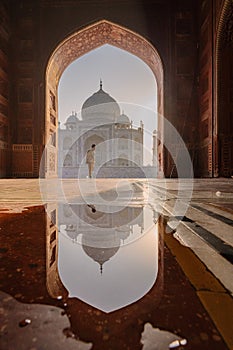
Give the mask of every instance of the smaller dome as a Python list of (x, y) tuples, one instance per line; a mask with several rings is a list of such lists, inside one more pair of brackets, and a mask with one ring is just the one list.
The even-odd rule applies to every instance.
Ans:
[(117, 123), (124, 124), (130, 124), (130, 121), (128, 116), (123, 113), (118, 117), (117, 122)]
[(72, 112), (72, 113), (67, 119), (65, 124), (75, 124), (79, 121), (77, 117), (77, 113)]

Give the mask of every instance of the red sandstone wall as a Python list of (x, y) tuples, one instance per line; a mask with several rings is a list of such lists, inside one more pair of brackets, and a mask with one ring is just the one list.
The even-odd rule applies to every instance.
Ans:
[[(199, 130), (200, 139), (198, 149), (198, 168), (201, 176), (231, 176), (233, 173), (233, 127), (232, 119), (233, 111), (233, 98), (231, 86), (233, 79), (233, 53), (232, 46), (230, 28), (227, 24), (233, 12), (230, 6), (228, 5), (225, 18), (221, 15), (224, 4), (230, 4), (229, 0), (214, 0), (216, 1), (201, 0), (199, 4), (199, 45), (200, 49), (199, 58), (199, 101), (200, 107)], [(220, 23), (220, 15), (222, 16), (221, 21), (224, 25)]]
[(9, 33), (10, 35), (9, 26), (8, 7), (1, 3), (0, 4), (0, 16), (1, 20), (0, 33), (0, 178), (8, 176), (10, 163), (9, 150), (10, 146), (9, 133), (9, 115), (8, 111), (9, 107), (9, 67), (8, 63), (9, 55)]
[[(167, 104), (169, 110), (168, 114), (168, 118), (175, 127), (184, 141), (189, 152), (194, 165), (196, 157), (195, 152), (195, 144), (197, 136), (197, 120), (199, 112), (197, 102), (197, 76), (198, 72), (197, 61), (198, 54), (197, 45), (197, 13), (196, 2), (189, 1), (185, 2), (171, 2), (171, 18), (170, 39), (169, 48), (170, 46), (169, 64), (169, 74), (167, 78), (171, 81), (165, 93), (165, 104)], [(167, 153), (166, 162), (166, 169), (165, 173), (167, 177), (175, 177), (178, 175), (174, 166), (175, 161), (182, 155), (182, 150), (178, 145), (174, 143), (171, 148), (173, 149), (173, 161)]]
[(213, 82), (213, 58), (212, 54), (213, 46), (213, 21), (212, 14), (213, 10), (211, 1), (200, 1), (199, 20), (199, 84), (199, 101), (200, 109), (199, 128), (198, 132), (199, 136), (198, 157), (198, 167), (202, 176), (212, 176), (213, 167), (212, 154), (212, 132), (213, 98), (212, 94)]
[[(212, 145), (213, 113), (213, 59), (212, 55), (213, 27), (218, 19), (223, 0), (215, 0), (213, 9), (211, 0), (200, 0), (199, 2), (192, 0), (167, 1), (163, 0), (129, 1), (94, 1), (36, 0), (32, 1), (20, 0), (5, 3), (10, 3), (11, 47), (10, 65), (11, 69), (11, 87), (9, 115), (11, 122), (12, 144), (17, 145), (30, 145), (37, 155), (33, 157), (33, 168), (30, 162), (19, 165), (18, 156), (14, 155), (13, 169), (22, 167), (22, 173), (37, 176), (38, 172), (41, 146), (44, 141), (44, 88), (46, 64), (55, 47), (67, 36), (88, 24), (92, 23), (103, 18), (126, 27), (140, 34), (150, 41), (157, 49), (162, 59), (164, 65), (165, 87), (165, 117), (169, 119), (177, 129), (185, 141), (194, 164), (196, 176), (213, 176), (213, 149)], [(166, 152), (165, 159), (165, 176), (177, 176), (173, 166), (174, 161)], [(5, 176), (6, 161), (1, 157), (2, 176)], [(7, 119), (5, 113), (3, 117), (5, 125)], [(214, 16), (214, 24), (212, 20), (212, 12)], [(174, 144), (175, 156), (177, 152)], [(198, 100), (200, 104), (200, 111), (198, 105)]]

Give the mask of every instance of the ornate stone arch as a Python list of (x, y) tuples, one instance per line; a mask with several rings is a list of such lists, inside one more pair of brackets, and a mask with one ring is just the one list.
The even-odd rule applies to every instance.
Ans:
[[(162, 116), (164, 111), (163, 98), (163, 68), (161, 59), (156, 49), (144, 38), (138, 34), (128, 29), (104, 19), (75, 32), (61, 42), (54, 51), (49, 59), (46, 71), (45, 115), (45, 145), (47, 145), (51, 134), (56, 131), (57, 119), (57, 111), (58, 107), (57, 94), (59, 80), (64, 70), (75, 60), (81, 56), (105, 44), (109, 44), (127, 51), (143, 60), (151, 69), (157, 82), (157, 99), (158, 113)], [(56, 176), (56, 172), (50, 166), (49, 160), (56, 158), (56, 147), (47, 147), (46, 162), (46, 177), (52, 176)], [(163, 125), (162, 118), (158, 118), (158, 128), (163, 135)], [(162, 154), (162, 147), (160, 151)]]

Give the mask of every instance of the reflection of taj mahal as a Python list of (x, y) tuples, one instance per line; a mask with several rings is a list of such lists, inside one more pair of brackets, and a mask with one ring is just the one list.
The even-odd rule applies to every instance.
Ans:
[(128, 116), (120, 112), (120, 108), (117, 102), (107, 93), (102, 89), (102, 82), (100, 82), (100, 89), (96, 92), (85, 101), (82, 107), (80, 120), (77, 116), (77, 113), (73, 113), (67, 118), (64, 129), (59, 128), (59, 150), (58, 165), (60, 177), (83, 177), (87, 175), (87, 170), (85, 164), (85, 158), (86, 152), (92, 144), (96, 144), (95, 161), (96, 175), (103, 177), (112, 177), (112, 174), (121, 174), (115, 177), (130, 177), (130, 171), (134, 173), (134, 177), (144, 177), (141, 169), (143, 166), (143, 123), (141, 122), (139, 128), (134, 128)]
[(53, 297), (61, 299), (76, 298), (107, 313), (131, 304), (145, 296), (155, 283), (158, 290), (158, 299), (161, 293), (163, 269), (161, 263), (162, 242), (159, 237), (155, 222), (155, 211), (148, 207), (138, 206), (107, 206), (99, 203), (91, 204), (60, 203), (56, 205), (52, 204), (47, 205), (46, 226), (46, 276), (48, 293)]
[(115, 213), (107, 213), (101, 210), (101, 206), (87, 205), (76, 205), (64, 204), (59, 207), (58, 218), (59, 216), (58, 224), (60, 228), (60, 232), (64, 234), (75, 243), (80, 243), (85, 253), (94, 261), (100, 265), (100, 271), (102, 272), (103, 264), (116, 254), (124, 240), (133, 240), (132, 236), (138, 235), (139, 237), (143, 232), (144, 226), (143, 207), (126, 207), (116, 211)]

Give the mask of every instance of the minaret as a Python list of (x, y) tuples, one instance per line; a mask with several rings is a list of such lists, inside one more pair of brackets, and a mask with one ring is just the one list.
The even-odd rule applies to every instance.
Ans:
[(153, 153), (152, 158), (152, 164), (153, 166), (157, 166), (157, 132), (155, 129), (153, 132), (153, 142), (152, 155)]

